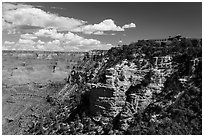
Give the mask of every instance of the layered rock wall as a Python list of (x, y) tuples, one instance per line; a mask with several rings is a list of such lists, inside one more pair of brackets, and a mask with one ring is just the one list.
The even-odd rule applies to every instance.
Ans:
[[(90, 105), (90, 111), (93, 115), (97, 115), (99, 113), (106, 117), (110, 117), (115, 118), (119, 113), (124, 120), (130, 119), (130, 115), (132, 116), (136, 113), (144, 109), (153, 101), (152, 94), (157, 94), (161, 92), (167, 77), (173, 72), (171, 64), (172, 61), (170, 56), (165, 56), (161, 57), (156, 57), (152, 66), (149, 61), (144, 58), (140, 58), (136, 61), (132, 62), (125, 60), (118, 64), (113, 67), (106, 69), (105, 76), (105, 83), (99, 83), (95, 85), (95, 87), (90, 90), (90, 97), (89, 101)], [(127, 122), (122, 121), (123, 125)], [(146, 85), (142, 84), (146, 83)]]

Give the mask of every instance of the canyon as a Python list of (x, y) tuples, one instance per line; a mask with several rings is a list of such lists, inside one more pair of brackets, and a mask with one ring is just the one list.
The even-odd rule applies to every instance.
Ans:
[[(78, 55), (74, 65), (69, 67), (66, 74), (60, 75), (61, 80), (66, 78), (66, 80), (59, 82), (56, 77), (47, 78), (54, 82), (41, 85), (39, 89), (32, 88), (32, 95), (36, 92), (36, 96), (44, 97), (41, 102), (44, 102), (41, 110), (46, 110), (40, 113), (34, 110), (34, 107), (24, 107), (30, 111), (21, 115), (21, 124), (18, 129), (14, 125), (13, 128), (17, 129), (16, 133), (21, 134), (86, 134), (173, 134), (202, 134), (202, 41), (199, 39), (188, 39), (184, 38), (180, 39), (176, 38), (167, 43), (160, 43), (153, 41), (147, 41), (143, 40), (127, 45), (112, 48), (107, 51), (92, 51), (82, 54), (75, 53)], [(6, 99), (14, 102), (16, 92), (9, 89), (13, 96), (11, 99), (8, 94)], [(18, 123), (15, 119), (7, 118), (8, 124)], [(56, 73), (61, 66), (56, 66), (54, 70), (51, 66), (51, 73)], [(3, 134), (14, 134), (11, 131), (12, 128), (8, 128)], [(46, 63), (50, 63), (48, 57), (57, 53), (49, 53), (46, 57)], [(17, 55), (19, 59), (23, 55)], [(68, 57), (63, 57), (63, 59), (68, 59)], [(12, 89), (16, 89), (13, 85)]]

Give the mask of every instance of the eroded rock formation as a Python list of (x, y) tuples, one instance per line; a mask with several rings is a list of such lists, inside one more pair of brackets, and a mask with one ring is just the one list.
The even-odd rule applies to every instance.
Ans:
[(137, 60), (131, 61), (124, 60), (120, 63), (110, 68), (106, 69), (105, 74), (105, 83), (91, 84), (94, 85), (90, 92), (89, 100), (90, 104), (90, 112), (95, 115), (101, 112), (102, 116), (113, 118), (120, 114), (120, 122), (124, 130), (129, 126), (125, 126), (128, 120), (130, 121), (132, 116), (139, 111), (143, 110), (153, 101), (152, 94), (157, 94), (161, 93), (165, 82), (167, 77), (168, 77), (172, 74), (173, 70), (171, 66), (171, 56), (163, 56), (161, 57), (157, 57), (153, 65), (152, 66), (147, 59), (141, 58)]
[[(171, 128), (174, 128), (173, 122), (181, 123), (177, 115), (182, 114), (182, 116), (188, 119), (194, 119), (193, 116), (197, 116), (200, 117), (200, 104), (197, 101), (196, 111), (199, 111), (192, 114), (195, 108), (187, 108), (192, 111), (185, 110), (185, 114), (183, 108), (189, 107), (185, 103), (195, 105), (188, 101), (192, 99), (188, 95), (195, 93), (194, 98), (198, 98), (201, 93), (201, 66), (202, 62), (201, 53), (201, 47), (198, 42), (194, 45), (188, 45), (185, 39), (182, 40), (170, 43), (162, 47), (155, 42), (140, 41), (140, 42), (122, 46), (123, 47), (113, 48), (104, 54), (97, 55), (97, 52), (91, 52), (84, 58), (82, 63), (76, 66), (75, 73), (70, 79), (69, 83), (59, 93), (57, 97), (59, 100), (63, 100), (70, 108), (69, 114), (64, 123), (68, 121), (69, 125), (72, 125), (76, 115), (80, 115), (82, 121), (77, 120), (74, 122), (83, 123), (84, 127), (80, 130), (93, 134), (122, 134), (127, 133), (140, 134), (151, 133), (160, 134), (160, 132), (166, 134), (165, 129), (167, 128), (165, 124), (170, 124)], [(193, 132), (191, 133), (200, 133), (200, 122)], [(182, 130), (173, 132), (173, 134), (182, 132), (183, 133), (188, 133)], [(69, 134), (77, 134), (76, 131), (70, 131)], [(185, 128), (188, 123), (184, 123), (181, 128)], [(86, 113), (88, 116), (83, 118), (82, 113)], [(181, 103), (181, 109), (178, 104)], [(177, 119), (173, 119), (175, 115)], [(190, 114), (192, 117), (188, 118)]]

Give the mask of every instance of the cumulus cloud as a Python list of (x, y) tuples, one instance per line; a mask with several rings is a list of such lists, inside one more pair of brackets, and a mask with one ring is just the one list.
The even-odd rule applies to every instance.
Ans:
[(126, 24), (122, 27), (123, 29), (128, 28), (135, 28), (137, 26), (133, 23), (129, 23), (131, 24)]
[(32, 34), (25, 33), (27, 34), (21, 34), (20, 37), (24, 39), (37, 39), (39, 37), (37, 37)]
[[(107, 19), (97, 24), (89, 24), (85, 21), (78, 19), (71, 18), (62, 16), (47, 12), (39, 8), (42, 7), (35, 7), (31, 5), (22, 4), (16, 3), (2, 3), (2, 29), (8, 31), (8, 34), (15, 34), (21, 37), (19, 39), (16, 43), (5, 41), (3, 46), (9, 49), (32, 50), (59, 50), (66, 51), (73, 50), (71, 51), (79, 50), (77, 51), (96, 49), (108, 49), (114, 45), (102, 43), (98, 40), (89, 38), (89, 39), (85, 38), (73, 32), (81, 32), (86, 34), (101, 35), (105, 35), (110, 31), (123, 31), (127, 28), (131, 28), (134, 27), (134, 23), (127, 24), (121, 27), (115, 24), (114, 20), (110, 19)], [(41, 37), (45, 37), (44, 41), (40, 41)], [(109, 35), (116, 35), (113, 33)]]
[(89, 50), (96, 49), (108, 49), (114, 45), (108, 44), (104, 44), (99, 41), (100, 40), (92, 39), (87, 39), (80, 36), (76, 34), (69, 32), (65, 34), (63, 39), (65, 47), (63, 48), (67, 49), (71, 47), (76, 47), (73, 49), (83, 50), (83, 49), (87, 51)]
[(64, 49), (69, 50), (76, 50), (81, 51), (79, 50), (84, 51), (82, 50), (86, 51), (94, 49), (108, 49), (113, 45), (104, 44), (99, 41), (95, 39), (87, 39), (80, 36), (76, 34), (69, 32), (65, 34), (63, 40), (62, 38), (63, 44)]
[(26, 43), (22, 44), (23, 43), (19, 43), (15, 44), (12, 48), (12, 49), (19, 50), (37, 50), (35, 46), (36, 45)]
[(7, 44), (5, 43), (2, 47), (3, 50), (37, 50), (35, 47), (35, 42), (31, 40), (22, 39), (18, 39), (20, 40), (16, 43), (12, 44)]
[(112, 19), (107, 19), (103, 21), (98, 24), (88, 25), (84, 25), (80, 27), (76, 28), (71, 31), (76, 32), (82, 32), (86, 34), (103, 34), (104, 31), (124, 31), (124, 29), (119, 26), (118, 27)]
[(21, 4), (3, 3), (2, 7), (3, 7), (2, 17), (4, 22), (3, 23), (3, 27), (4, 29), (18, 26), (23, 25), (36, 26), (45, 28), (49, 27), (53, 27), (59, 30), (69, 30), (82, 25), (86, 23), (86, 22), (81, 20), (67, 17), (59, 16), (58, 15), (46, 12), (38, 8), (28, 5)]
[(44, 45), (38, 44), (37, 43), (36, 48), (41, 51), (45, 51)]
[(60, 41), (58, 40), (54, 40), (52, 41), (46, 42), (48, 43), (44, 45), (44, 49), (50, 51), (64, 51), (64, 48), (60, 46)]
[(38, 39), (37, 44), (45, 44), (45, 42), (40, 40), (39, 41)]
[(57, 32), (57, 30), (55, 29), (42, 29), (35, 33), (36, 36), (47, 37), (58, 40), (59, 41), (54, 41), (57, 42), (61, 41), (63, 43), (67, 43), (65, 44), (73, 46), (75, 45), (76, 47), (79, 46), (77, 47), (88, 45), (96, 45), (101, 44), (100, 41), (99, 41), (95, 39), (86, 39), (78, 35), (71, 32), (68, 32), (64, 34), (64, 33)]
[(12, 41), (5, 41), (4, 44), (12, 45), (16, 43)]
[(19, 43), (22, 44), (32, 44), (32, 45), (36, 43), (32, 40), (30, 39), (19, 39)]
[(91, 45), (92, 44), (93, 45), (97, 45), (101, 43), (100, 41), (93, 39), (82, 39), (84, 40), (80, 41), (80, 45)]
[(73, 32), (82, 32), (86, 34), (104, 35), (105, 33), (103, 32), (110, 31), (125, 31), (125, 29), (130, 28), (134, 28), (137, 26), (134, 23), (126, 24), (121, 27), (116, 25), (114, 21), (111, 19), (107, 19), (103, 21), (98, 24), (96, 24), (90, 25), (92, 24), (87, 25), (83, 25), (71, 30)]
[(53, 40), (52, 42), (48, 42), (48, 44), (60, 45), (60, 41), (58, 40)]
[(106, 34), (102, 31), (97, 31), (92, 34), (99, 35), (104, 35)]
[(41, 29), (35, 33), (36, 36), (45, 37), (49, 37), (55, 39), (59, 39), (63, 38), (64, 33), (63, 35), (63, 33), (58, 33), (56, 29)]
[[(19, 40), (13, 47), (8, 47), (7, 45), (7, 48), (13, 48), (17, 50), (38, 50), (57, 51), (88, 51), (94, 49), (108, 49), (114, 45), (102, 43), (98, 40), (94, 39), (88, 39), (80, 36), (71, 32), (63, 33), (58, 32), (56, 29), (42, 29), (37, 32), (33, 34), (22, 34)], [(48, 41), (51, 37), (52, 40), (46, 42), (39, 39), (35, 43), (35, 37), (44, 37), (49, 38)]]

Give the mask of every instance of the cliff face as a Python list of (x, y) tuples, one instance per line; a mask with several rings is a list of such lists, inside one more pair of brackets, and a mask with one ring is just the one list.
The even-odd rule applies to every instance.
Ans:
[[(201, 83), (202, 79), (202, 50), (200, 41), (195, 42), (187, 39), (175, 40), (170, 43), (161, 45), (155, 42), (140, 41), (140, 42), (111, 49), (104, 54), (89, 56), (85, 56), (84, 61), (73, 70), (73, 75), (71, 75), (65, 88), (59, 94), (57, 99), (62, 99), (69, 106), (71, 110), (64, 123), (74, 126), (73, 121), (82, 125), (81, 129), (70, 131), (66, 134), (77, 134), (77, 130), (82, 131), (78, 134), (200, 134), (202, 125), (200, 119), (202, 115)], [(199, 122), (193, 127), (189, 122), (195, 123), (195, 121)], [(78, 118), (75, 117), (78, 114)]]
[[(119, 114), (120, 114), (123, 121), (120, 122), (123, 129), (126, 130), (128, 126), (125, 119), (131, 120), (134, 114), (145, 109), (150, 103), (154, 101), (153, 94), (158, 94), (162, 92), (166, 78), (170, 76), (173, 72), (172, 65), (171, 66), (172, 61), (172, 57), (168, 55), (167, 56), (155, 57), (152, 65), (146, 57), (136, 59), (129, 61), (126, 59), (110, 68), (106, 69), (105, 72), (104, 83), (100, 83), (94, 84), (93, 88), (90, 91), (89, 101), (90, 107), (90, 111), (93, 115), (97, 115), (99, 112), (103, 116), (107, 117), (114, 118)], [(126, 109), (129, 109), (128, 114)]]
[[(177, 43), (172, 43), (166, 47), (154, 47), (154, 43), (145, 49), (142, 47), (130, 47), (132, 46), (115, 49), (117, 52), (113, 50), (106, 54), (110, 56), (103, 57), (101, 65), (89, 71), (92, 71), (93, 81), (88, 84), (92, 86), (89, 91), (89, 110), (93, 117), (99, 117), (97, 116), (108, 117), (110, 121), (119, 117), (118, 124), (120, 130), (127, 130), (130, 124), (129, 123), (134, 119), (134, 115), (144, 112), (152, 105), (157, 107), (162, 110), (164, 110), (176, 104), (177, 101), (183, 96), (186, 85), (191, 79), (196, 67), (201, 70), (201, 59), (200, 52), (202, 51), (197, 52), (200, 47), (199, 45), (195, 45), (187, 46), (186, 41), (177, 41)], [(155, 112), (150, 115), (150, 121), (156, 121), (160, 115)], [(179, 74), (185, 67), (187, 74)], [(125, 50), (129, 50), (129, 54), (124, 55)], [(171, 78), (171, 86), (167, 84)], [(114, 51), (117, 55), (113, 58)], [(187, 57), (183, 61), (181, 57)], [(181, 48), (177, 51), (175, 51), (176, 48)], [(172, 95), (169, 99), (164, 99)], [(124, 54), (120, 55), (121, 50)], [(122, 60), (117, 61), (118, 57)], [(102, 62), (106, 59), (105, 63)], [(188, 53), (189, 52), (195, 52), (193, 53)], [(170, 86), (171, 88), (167, 90)], [(164, 98), (162, 101), (161, 98)]]
[[(5, 57), (10, 58), (27, 59), (45, 60), (51, 60), (55, 59), (56, 61), (56, 59), (61, 60), (66, 60), (68, 62), (77, 61), (75, 62), (79, 61), (81, 57), (82, 57), (87, 53), (85, 52), (58, 52), (52, 51), (54, 52), (50, 51), (22, 51), (18, 50), (20, 51), (12, 50), (3, 50), (2, 52), (2, 56)], [(71, 59), (73, 61), (70, 61)], [(70, 60), (68, 60), (69, 58)]]

